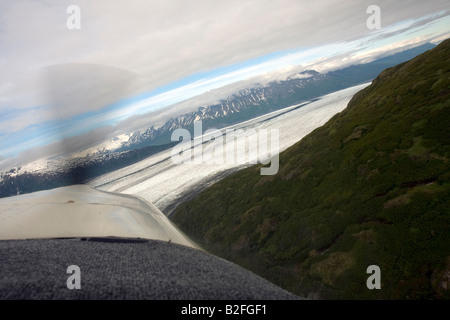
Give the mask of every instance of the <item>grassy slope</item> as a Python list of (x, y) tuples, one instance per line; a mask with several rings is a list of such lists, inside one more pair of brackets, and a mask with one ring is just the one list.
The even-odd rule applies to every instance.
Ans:
[[(345, 110), (280, 155), (280, 171), (274, 176), (259, 176), (259, 165), (242, 171), (224, 179), (176, 210), (174, 220), (185, 232), (211, 252), (237, 263), (299, 295), (322, 298), (402, 299), (407, 298), (449, 298), (450, 272), (450, 83), (450, 39), (437, 47), (407, 62), (382, 72), (372, 85), (355, 95)], [(366, 268), (373, 263), (381, 267), (382, 290), (368, 290), (366, 286)]]

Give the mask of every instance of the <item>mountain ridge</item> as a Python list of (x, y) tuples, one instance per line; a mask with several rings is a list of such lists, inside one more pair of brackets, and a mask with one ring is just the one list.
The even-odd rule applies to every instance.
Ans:
[(170, 134), (174, 129), (183, 128), (188, 128), (192, 130), (193, 121), (203, 120), (205, 128), (221, 128), (277, 110), (336, 91), (372, 80), (383, 70), (404, 61), (408, 60), (425, 51), (434, 48), (433, 44), (428, 43), (423, 45), (381, 58), (368, 63), (353, 65), (326, 73), (320, 73), (314, 70), (305, 70), (290, 77), (286, 80), (272, 81), (266, 85), (250, 87), (239, 91), (216, 104), (201, 106), (196, 110), (167, 120), (163, 125), (157, 128), (153, 126), (145, 129), (135, 131), (129, 140), (118, 151), (128, 150), (144, 146), (164, 144), (170, 142)]

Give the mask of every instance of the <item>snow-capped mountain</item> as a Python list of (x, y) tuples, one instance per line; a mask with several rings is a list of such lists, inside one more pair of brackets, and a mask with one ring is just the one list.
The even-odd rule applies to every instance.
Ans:
[(289, 80), (277, 82), (272, 82), (265, 86), (261, 86), (257, 85), (251, 88), (243, 89), (214, 105), (201, 106), (195, 111), (183, 114), (169, 120), (157, 128), (153, 126), (133, 132), (128, 140), (117, 150), (129, 150), (151, 145), (158, 145), (170, 142), (170, 135), (173, 130), (180, 128), (188, 128), (193, 125), (194, 121), (206, 121), (206, 127), (202, 128), (205, 130), (212, 127), (219, 128), (247, 120), (256, 116), (270, 112), (307, 99), (315, 97), (314, 93), (308, 91), (308, 88), (313, 88), (320, 86), (320, 82), (328, 78), (328, 75), (321, 74), (313, 70), (308, 70), (292, 76)]
[(265, 85), (256, 85), (237, 92), (222, 100), (217, 104), (199, 107), (196, 111), (180, 115), (167, 121), (161, 126), (157, 128), (150, 126), (132, 133), (131, 137), (119, 150), (130, 150), (151, 145), (158, 145), (170, 142), (170, 135), (173, 130), (179, 128), (188, 128), (197, 120), (203, 120), (203, 129), (224, 127), (234, 124), (304, 101), (313, 99), (329, 93), (370, 81), (385, 69), (408, 60), (434, 47), (432, 44), (425, 44), (365, 64), (353, 65), (323, 74), (313, 70), (308, 70), (295, 74), (290, 75), (286, 80), (273, 81)]
[(129, 141), (131, 134), (121, 134), (105, 141), (99, 144), (82, 150), (71, 155), (71, 158), (77, 158), (81, 157), (94, 156), (109, 153), (115, 152), (119, 149), (123, 147), (123, 145)]

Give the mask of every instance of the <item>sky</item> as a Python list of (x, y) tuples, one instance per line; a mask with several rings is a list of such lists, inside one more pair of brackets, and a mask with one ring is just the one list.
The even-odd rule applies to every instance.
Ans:
[[(325, 72), (352, 64), (368, 62), (376, 58), (428, 42), (438, 43), (450, 36), (450, 4), (449, 0), (407, 1), (361, 0), (357, 1), (251, 0), (135, 0), (125, 1), (103, 0), (2, 0), (0, 8), (0, 169), (59, 152), (70, 146), (73, 151), (119, 134), (157, 124), (173, 115), (216, 102), (237, 90), (253, 85), (285, 79), (307, 69)], [(368, 29), (367, 20), (374, 14), (366, 11), (371, 4), (380, 7), (380, 29)], [(74, 11), (66, 11), (71, 4), (79, 7), (79, 20), (74, 20)], [(68, 28), (70, 24), (79, 21), (79, 29)]]

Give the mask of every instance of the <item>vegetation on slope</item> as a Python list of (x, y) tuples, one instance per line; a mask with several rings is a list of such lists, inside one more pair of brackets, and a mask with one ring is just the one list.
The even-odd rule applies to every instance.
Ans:
[[(355, 95), (345, 110), (280, 155), (280, 170), (275, 176), (260, 176), (258, 166), (243, 170), (217, 183), (190, 201), (178, 207), (172, 219), (190, 236), (211, 252), (243, 266), (298, 295), (315, 298), (374, 299), (421, 299), (450, 298), (450, 63), (450, 39), (434, 49), (398, 66), (386, 70), (377, 77), (370, 86)], [(369, 290), (365, 284), (369, 275), (365, 272), (369, 265), (378, 265), (381, 270), (381, 290)]]

